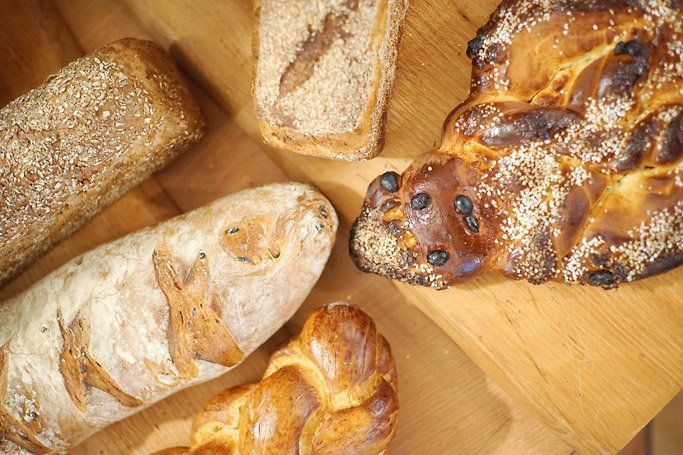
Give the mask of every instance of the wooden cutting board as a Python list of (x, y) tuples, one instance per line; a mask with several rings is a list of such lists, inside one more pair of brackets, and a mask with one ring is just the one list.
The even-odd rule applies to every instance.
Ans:
[[(490, 274), (446, 292), (397, 285), (405, 297), (439, 325), (482, 368), (571, 445), (587, 452), (613, 452), (625, 445), (683, 386), (683, 267), (672, 272), (609, 292), (555, 283), (535, 287), (523, 282), (510, 282)], [(368, 181), (388, 169), (402, 171), (413, 158), (437, 145), (444, 116), (468, 94), (470, 65), (464, 54), (467, 42), (496, 6), (499, 0), (412, 0), (404, 30), (395, 90), (389, 109), (386, 149), (381, 158), (365, 163), (352, 164), (315, 159), (269, 149), (270, 156), (291, 176), (313, 182), (330, 197), (347, 223), (357, 215)], [(250, 94), (252, 5), (249, 0), (226, 0), (222, 2), (179, 0), (125, 0), (131, 11), (167, 47), (184, 67), (231, 113), (236, 123), (257, 141), (259, 137)]]
[[(191, 419), (209, 398), (229, 386), (258, 379), (262, 375), (269, 354), (281, 342), (297, 332), (314, 307), (341, 299), (356, 304), (370, 313), (392, 345), (399, 372), (400, 423), (392, 454), (457, 453), (469, 454), (490, 453), (568, 454), (572, 449), (563, 443), (533, 415), (521, 407), (484, 374), (445, 334), (414, 307), (388, 282), (357, 271), (349, 259), (345, 248), (348, 225), (343, 225), (335, 248), (323, 276), (293, 320), (235, 370), (219, 379), (184, 391), (130, 418), (111, 426), (73, 450), (73, 454), (146, 454), (166, 447), (188, 443)], [(241, 130), (201, 89), (194, 89), (209, 120), (210, 132), (201, 145), (186, 154), (103, 212), (75, 234), (61, 243), (0, 291), (0, 298), (15, 294), (71, 258), (99, 244), (201, 205), (233, 191), (289, 178), (255, 141)], [(49, 0), (0, 0), (0, 86), (7, 101), (40, 83), (46, 76), (80, 55), (80, 46), (86, 52), (123, 36), (147, 36), (115, 0), (84, 0), (59, 2), (72, 28), (67, 25)], [(22, 53), (12, 53), (11, 49), (22, 49)]]
[[(54, 19), (59, 15), (59, 11), (51, 0), (3, 0), (3, 14), (0, 14), (0, 45), (3, 51), (0, 68), (0, 106), (3, 106), (16, 97), (28, 91), (41, 83), (46, 75), (81, 53), (78, 43), (68, 27), (64, 27), (63, 22)], [(17, 20), (25, 17), (29, 20)], [(28, 35), (32, 39), (25, 39)], [(23, 70), (18, 73), (17, 68)]]

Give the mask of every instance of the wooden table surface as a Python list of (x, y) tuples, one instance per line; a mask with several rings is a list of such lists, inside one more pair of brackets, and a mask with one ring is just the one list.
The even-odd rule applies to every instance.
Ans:
[[(123, 36), (153, 37), (164, 44), (209, 96), (196, 89), (212, 126), (207, 140), (132, 192), (48, 254), (2, 291), (3, 296), (15, 293), (70, 258), (102, 242), (198, 206), (237, 189), (278, 180), (295, 179), (315, 183), (334, 202), (342, 221), (338, 244), (322, 280), (292, 322), (231, 375), (187, 391), (102, 432), (82, 445), (76, 453), (141, 453), (186, 441), (190, 418), (208, 397), (228, 385), (258, 378), (274, 345), (296, 331), (314, 306), (340, 299), (358, 303), (372, 315), (391, 343), (398, 362), (402, 415), (393, 453), (567, 453), (573, 450), (556, 436), (584, 452), (613, 452), (624, 445), (680, 390), (683, 382), (683, 353), (682, 270), (610, 292), (552, 284), (537, 287), (486, 276), (457, 289), (439, 292), (400, 285), (356, 271), (348, 258), (345, 245), (348, 226), (358, 210), (368, 181), (386, 169), (402, 170), (412, 158), (436, 145), (444, 115), (467, 95), (470, 66), (464, 56), (464, 45), (491, 12), (497, 0), (413, 0), (404, 31), (396, 88), (390, 107), (386, 150), (381, 158), (365, 163), (341, 163), (278, 152), (261, 145), (251, 105), (250, 86), (251, 1), (227, 0), (220, 2), (177, 0), (126, 0), (128, 11), (115, 0), (56, 0), (72, 33), (65, 32), (40, 15), (28, 14), (28, 19), (41, 18), (40, 33), (29, 35), (18, 33), (14, 40), (27, 40), (26, 49), (45, 49), (45, 42), (68, 62), (74, 52), (72, 36), (86, 52)], [(0, 83), (27, 79), (4, 77), (13, 64), (29, 78), (63, 65), (44, 61), (39, 50), (34, 57), (6, 61), (8, 53), (0, 55)], [(0, 0), (3, 8), (19, 1)], [(444, 329), (442, 333), (422, 312)], [(489, 380), (480, 367), (496, 381)]]
[[(298, 332), (306, 317), (319, 305), (341, 300), (359, 305), (374, 318), (380, 330), (391, 343), (399, 374), (399, 394), (401, 409), (398, 433), (391, 450), (396, 454), (459, 453), (468, 454), (567, 454), (573, 451), (534, 416), (514, 401), (478, 367), (432, 322), (406, 300), (391, 283), (360, 272), (351, 263), (346, 250), (348, 224), (342, 224), (336, 246), (323, 276), (294, 319), (237, 368), (223, 377), (173, 396), (132, 417), (111, 426), (87, 440), (71, 452), (75, 454), (146, 454), (166, 447), (188, 443), (191, 419), (206, 401), (226, 387), (260, 378), (270, 354), (278, 344)], [(0, 291), (3, 298), (17, 293), (71, 258), (99, 244), (201, 205), (240, 189), (290, 179), (255, 140), (240, 129), (231, 118), (198, 87), (193, 88), (209, 120), (211, 131), (202, 143), (108, 208), (75, 234), (58, 245)], [(115, 0), (59, 1), (68, 25), (47, 0), (22, 0), (22, 9), (15, 9), (19, 0), (0, 0), (0, 17), (5, 18), (0, 34), (0, 86), (7, 88), (1, 93), (10, 100), (41, 81), (83, 51), (87, 52), (123, 36), (148, 36)], [(62, 57), (46, 62), (41, 58), (46, 49)], [(18, 58), (6, 51), (8, 47), (21, 46), (23, 54)], [(39, 33), (25, 34), (33, 22)], [(11, 21), (6, 20), (5, 11), (14, 11)]]
[[(673, 272), (611, 291), (553, 283), (537, 287), (489, 275), (445, 292), (397, 284), (405, 297), (438, 324), (478, 364), (509, 393), (548, 424), (570, 445), (591, 452), (615, 452), (634, 436), (654, 415), (682, 389), (683, 373), (683, 267)], [(484, 22), (500, 0), (411, 0), (398, 61), (396, 86), (389, 106), (386, 149), (378, 160), (352, 164), (312, 158), (267, 149), (270, 155), (289, 175), (315, 183), (329, 196), (346, 222), (352, 220), (358, 213), (368, 182), (387, 169), (402, 171), (413, 158), (437, 145), (441, 126), (448, 112), (468, 95), (470, 66), (465, 56), (466, 43)], [(124, 0), (135, 16), (228, 111), (243, 130), (260, 140), (250, 94), (252, 5), (250, 0), (207, 1), (169, 0), (162, 3), (151, 0)]]

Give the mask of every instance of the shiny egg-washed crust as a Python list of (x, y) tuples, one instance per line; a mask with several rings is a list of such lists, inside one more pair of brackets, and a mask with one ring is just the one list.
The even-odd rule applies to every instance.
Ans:
[(202, 136), (205, 130), (205, 120), (179, 72), (163, 49), (153, 42), (128, 38), (117, 41), (73, 62), (51, 77), (40, 87), (18, 98), (0, 110), (0, 283), (6, 281), (54, 244), (78, 228), (103, 208), (165, 165)]
[(447, 118), (441, 148), (420, 157), (401, 176), (389, 172), (371, 183), (362, 211), (354, 226), (350, 242), (351, 255), (361, 269), (412, 283), (443, 289), (489, 270), (537, 284), (553, 279), (608, 288), (671, 270), (683, 261), (683, 18), (681, 0), (616, 0), (542, 1), (516, 0), (503, 2), (467, 48), (473, 63), (471, 96)]
[(208, 402), (195, 418), (192, 430), (192, 447), (178, 447), (161, 451), (155, 455), (201, 454), (216, 453), (236, 455), (256, 454), (358, 454), (379, 455), (386, 453), (395, 433), (398, 420), (397, 378), (390, 347), (369, 316), (356, 307), (341, 303), (336, 303), (319, 308), (307, 320), (300, 335), (277, 350), (272, 356), (263, 379), (259, 383), (234, 387), (223, 392)]

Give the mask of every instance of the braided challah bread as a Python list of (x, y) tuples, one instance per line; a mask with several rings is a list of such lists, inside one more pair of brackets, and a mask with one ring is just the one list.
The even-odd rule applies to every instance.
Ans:
[(277, 350), (272, 356), (261, 383), (231, 388), (214, 397), (196, 417), (192, 426), (192, 448), (178, 447), (161, 451), (156, 455), (191, 454), (316, 454), (384, 454), (394, 435), (398, 418), (398, 406), (396, 373), (389, 345), (377, 331), (372, 319), (358, 308), (345, 304), (336, 303), (318, 309), (307, 320), (299, 336)]
[(489, 270), (534, 283), (555, 279), (607, 288), (667, 271), (683, 261), (683, 3), (679, 0), (543, 0), (505, 0), (466, 49), (474, 64), (470, 97), (446, 120), (441, 148), (418, 159), (402, 176), (389, 171), (371, 183), (362, 212), (354, 227), (350, 244), (352, 254), (359, 268), (412, 283), (444, 288)]

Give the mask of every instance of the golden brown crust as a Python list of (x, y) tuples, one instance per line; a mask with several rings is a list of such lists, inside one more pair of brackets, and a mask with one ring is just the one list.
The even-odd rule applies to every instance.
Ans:
[(222, 242), (224, 250), (232, 257), (237, 260), (253, 264), (257, 264), (265, 260), (277, 259), (280, 254), (280, 244), (288, 219), (286, 218), (279, 219), (273, 236), (266, 239), (264, 235), (262, 220), (258, 219), (243, 220), (239, 227), (235, 226), (228, 228)]
[(215, 453), (350, 453), (381, 454), (385, 452), (396, 431), (398, 408), (396, 372), (388, 343), (377, 331), (371, 318), (356, 307), (338, 303), (319, 308), (306, 322), (299, 336), (280, 348), (272, 355), (263, 380), (259, 383), (228, 389), (211, 400), (196, 417), (192, 426), (192, 448), (177, 448), (178, 453), (206, 454)]
[(223, 425), (228, 425), (233, 418), (232, 413), (237, 412), (242, 405), (247, 394), (256, 384), (248, 384), (246, 385), (239, 385), (225, 390), (220, 393), (207, 402), (200, 413), (194, 419), (192, 425), (192, 445), (198, 444), (200, 440), (206, 440), (210, 439), (209, 434), (219, 431)]
[(320, 15), (319, 4), (312, 8), (291, 4), (292, 15), (280, 3), (261, 0), (255, 4), (256, 24), (254, 31), (253, 48), (256, 63), (254, 79), (255, 104), (264, 141), (270, 145), (308, 155), (347, 160), (365, 160), (376, 156), (383, 148), (386, 108), (393, 84), (402, 23), (408, 7), (407, 0), (347, 0), (341, 3), (327, 2), (324, 6), (325, 15)]
[(86, 404), (85, 400), (86, 386), (97, 388), (112, 395), (118, 402), (127, 407), (139, 407), (143, 402), (139, 399), (124, 392), (114, 380), (93, 357), (88, 350), (90, 342), (90, 324), (81, 310), (67, 327), (60, 310), (57, 314), (57, 319), (63, 340), (63, 344), (60, 356), (59, 370), (63, 377), (66, 390), (73, 402), (82, 412), (86, 412)]
[(72, 63), (47, 80), (44, 85), (15, 100), (0, 111), (0, 250), (0, 282), (5, 281), (56, 242), (76, 229), (101, 209), (164, 165), (201, 137), (205, 128), (204, 118), (177, 70), (165, 52), (155, 43), (133, 39), (122, 39)]
[(156, 279), (167, 300), (169, 307), (169, 327), (168, 335), (171, 360), (178, 370), (181, 378), (187, 379), (194, 378), (198, 373), (198, 369), (193, 359), (203, 360), (228, 367), (234, 366), (242, 360), (244, 355), (225, 325), (212, 308), (213, 303), (210, 299), (210, 285), (211, 281), (208, 263), (205, 253), (200, 253), (185, 280), (180, 279), (173, 265), (172, 255), (162, 247), (155, 251), (153, 258)]
[(447, 118), (441, 148), (420, 158), (401, 176), (389, 173), (371, 184), (361, 216), (357, 220), (350, 243), (351, 253), (360, 268), (413, 283), (443, 288), (490, 270), (537, 284), (553, 279), (607, 287), (661, 273), (683, 262), (683, 19), (680, 2), (674, 1), (582, 0), (577, 2), (512, 0), (504, 2), (467, 48), (473, 63), (471, 96)]

